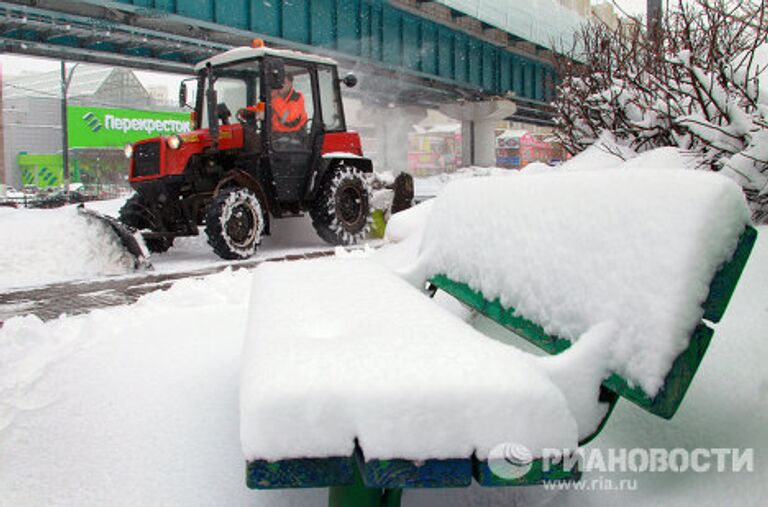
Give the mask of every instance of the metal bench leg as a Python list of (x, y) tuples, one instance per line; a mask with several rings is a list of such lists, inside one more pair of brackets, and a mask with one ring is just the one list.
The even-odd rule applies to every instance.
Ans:
[(385, 489), (382, 498), (382, 507), (400, 507), (401, 503), (402, 493), (402, 489)]
[(329, 488), (329, 494), (328, 507), (400, 507), (401, 503), (402, 490), (396, 489), (369, 488), (364, 485), (359, 471), (355, 466), (355, 484), (350, 486), (335, 486)]

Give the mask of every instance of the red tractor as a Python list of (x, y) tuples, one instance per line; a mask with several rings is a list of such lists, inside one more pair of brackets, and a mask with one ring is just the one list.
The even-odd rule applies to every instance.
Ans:
[[(143, 140), (125, 148), (130, 159), (130, 184), (136, 192), (120, 210), (120, 219), (125, 225), (141, 230), (149, 251), (162, 252), (171, 247), (176, 237), (197, 235), (199, 226), (204, 224), (209, 243), (216, 254), (225, 259), (246, 259), (255, 253), (263, 235), (269, 234), (273, 219), (309, 213), (318, 235), (327, 242), (336, 245), (353, 244), (365, 236), (370, 226), (370, 189), (366, 175), (373, 172), (371, 160), (363, 156), (359, 135), (346, 129), (339, 83), (354, 87), (357, 79), (350, 74), (340, 80), (334, 60), (287, 50), (273, 49), (255, 42), (254, 47), (236, 48), (215, 56), (196, 65), (196, 90), (193, 118), (194, 128), (191, 132)], [(284, 101), (302, 99), (303, 116), (282, 126)], [(180, 104), (188, 105), (187, 79), (180, 86)], [(280, 93), (290, 84), (288, 100)]]

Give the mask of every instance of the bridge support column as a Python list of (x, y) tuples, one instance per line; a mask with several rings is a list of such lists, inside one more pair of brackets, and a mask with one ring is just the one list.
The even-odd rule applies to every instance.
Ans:
[(513, 102), (506, 100), (495, 100), (480, 102), (468, 102), (453, 104), (446, 104), (440, 107), (442, 113), (461, 122), (462, 126), (462, 166), (492, 166), (496, 164), (495, 147), (495, 129), (497, 122), (516, 113), (516, 107)]
[(408, 169), (408, 153), (409, 145), (408, 134), (412, 131), (413, 126), (427, 117), (427, 109), (418, 107), (405, 107), (383, 108), (371, 107), (365, 109), (364, 114), (371, 115), (368, 120), (375, 124), (375, 136), (378, 141), (378, 148), (373, 165), (377, 171), (390, 171), (395, 175)]

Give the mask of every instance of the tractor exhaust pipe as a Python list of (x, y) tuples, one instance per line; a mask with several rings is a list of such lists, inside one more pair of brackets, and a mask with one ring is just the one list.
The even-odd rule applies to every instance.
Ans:
[(214, 88), (215, 81), (212, 70), (212, 66), (209, 62), (206, 66), (208, 85), (206, 92), (207, 107), (209, 130), (212, 142), (212, 150), (218, 151), (219, 133), (219, 128), (217, 112), (217, 104), (218, 106), (217, 94)]

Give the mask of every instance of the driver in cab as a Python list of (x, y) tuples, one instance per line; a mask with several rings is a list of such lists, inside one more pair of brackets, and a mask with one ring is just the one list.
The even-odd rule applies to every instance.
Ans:
[(287, 133), (296, 132), (302, 129), (306, 125), (308, 118), (305, 108), (304, 98), (302, 94), (293, 88), (293, 75), (286, 74), (281, 88), (272, 91), (271, 101), (272, 109), (272, 128), (274, 132)]
[[(293, 88), (293, 75), (286, 74), (282, 86), (278, 89), (272, 90), (271, 96), (272, 114), (272, 131), (277, 134), (287, 134), (299, 132), (306, 125), (308, 118), (305, 108), (304, 98), (302, 94)], [(264, 103), (260, 102), (254, 106), (250, 106), (240, 109), (237, 116), (241, 122), (251, 125), (257, 120), (264, 120)]]

